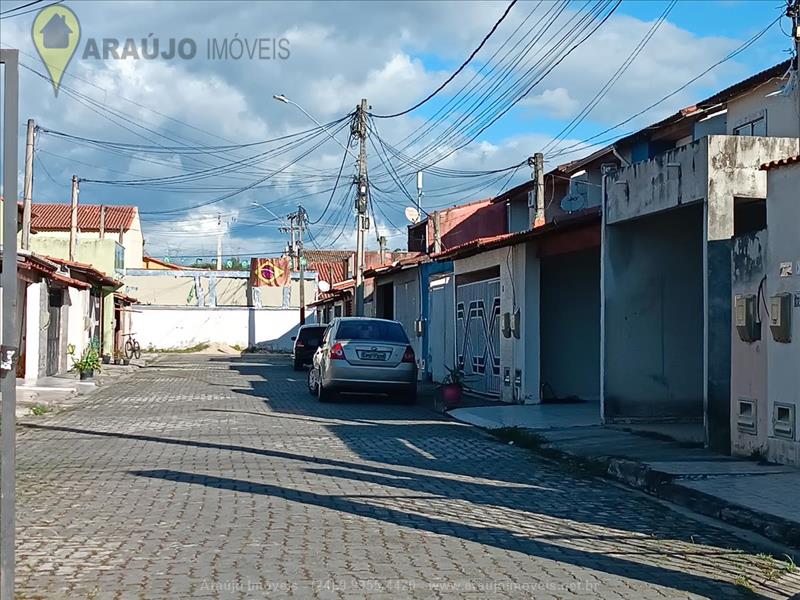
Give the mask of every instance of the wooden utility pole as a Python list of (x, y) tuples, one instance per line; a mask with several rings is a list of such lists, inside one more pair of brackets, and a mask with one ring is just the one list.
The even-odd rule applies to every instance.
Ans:
[(33, 181), (33, 171), (35, 132), (36, 128), (34, 119), (27, 120), (27, 132), (24, 171), (23, 206), (23, 221), (21, 247), (24, 250), (29, 250), (30, 246), (31, 214), (32, 193)]
[(365, 234), (368, 210), (368, 201), (367, 188), (368, 184), (367, 171), (367, 116), (368, 104), (366, 99), (362, 99), (356, 110), (354, 125), (354, 134), (359, 140), (358, 174), (356, 207), (357, 213), (357, 229), (355, 267), (355, 316), (364, 316), (364, 283), (363, 274), (365, 266)]
[(75, 174), (72, 178), (71, 201), (71, 220), (70, 227), (69, 250), (69, 260), (74, 261), (76, 260), (76, 256), (78, 227), (78, 209), (79, 187), (79, 180)]
[(106, 210), (106, 206), (101, 204), (100, 208), (99, 223), (99, 237), (101, 240), (105, 238), (105, 232)]

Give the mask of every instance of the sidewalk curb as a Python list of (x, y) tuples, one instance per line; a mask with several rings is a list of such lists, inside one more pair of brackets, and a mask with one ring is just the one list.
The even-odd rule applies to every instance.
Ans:
[(560, 463), (573, 465), (577, 463), (589, 467), (592, 472), (601, 474), (605, 477), (689, 509), (697, 513), (717, 519), (735, 526), (755, 532), (773, 541), (795, 548), (800, 548), (800, 525), (792, 521), (776, 516), (755, 511), (707, 493), (683, 486), (674, 475), (653, 468), (646, 463), (624, 458), (603, 456), (597, 457), (588, 457), (566, 451), (547, 440), (541, 432), (531, 432), (543, 438), (543, 444), (528, 446), (530, 450)]

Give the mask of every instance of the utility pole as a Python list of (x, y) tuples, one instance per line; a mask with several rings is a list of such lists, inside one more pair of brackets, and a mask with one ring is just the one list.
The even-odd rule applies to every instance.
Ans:
[(297, 257), (300, 285), (299, 289), (300, 311), (300, 325), (305, 324), (305, 259), (303, 255), (303, 235), (305, 224), (306, 214), (303, 206), (298, 206), (297, 215), (298, 227), (297, 225), (298, 235)]
[(218, 211), (218, 219), (217, 248), (216, 255), (217, 253), (216, 264), (217, 270), (220, 271), (222, 270), (222, 222), (221, 215)]
[(423, 172), (418, 170), (417, 175), (417, 200), (416, 207), (418, 216), (421, 212), (421, 205), (423, 194), (424, 196), (423, 189)]
[(79, 180), (75, 174), (72, 178), (71, 199), (71, 220), (70, 227), (69, 250), (69, 261), (76, 261), (78, 218)]
[(364, 316), (364, 282), (363, 275), (365, 264), (365, 254), (364, 250), (366, 223), (368, 211), (367, 181), (367, 116), (368, 104), (366, 99), (362, 99), (360, 104), (356, 109), (354, 124), (354, 134), (359, 140), (358, 172), (356, 205), (357, 213), (357, 225), (355, 277), (355, 316)]
[(441, 220), (439, 211), (435, 211), (432, 215), (433, 229), (433, 253), (437, 254), (442, 251), (441, 236)]
[(533, 157), (528, 162), (532, 169), (532, 177), (534, 181), (534, 198), (529, 207), (532, 213), (529, 217), (533, 227), (537, 227), (545, 224), (545, 203), (544, 198), (545, 194), (544, 185), (544, 158), (543, 153), (535, 153)]
[(381, 265), (385, 264), (386, 252), (386, 248), (387, 238), (384, 236), (378, 236), (379, 250), (379, 259)]
[(106, 206), (101, 204), (100, 208), (99, 223), (99, 237), (101, 240), (105, 238), (105, 232), (106, 210)]
[(18, 166), (19, 72), (19, 51), (15, 49), (0, 49), (0, 62), (3, 66), (3, 99), (2, 116), (5, 127), (2, 132), (2, 182), (5, 198), (2, 211), (3, 250), (1, 282), (2, 306), (2, 342), (0, 346), (0, 391), (2, 395), (2, 407), (0, 411), (0, 600), (13, 600), (15, 580), (16, 442), (16, 368), (19, 341), (17, 311), (17, 274)]
[(35, 132), (36, 128), (33, 118), (27, 121), (27, 131), (24, 173), (23, 206), (23, 221), (21, 247), (24, 250), (29, 250), (30, 244), (31, 216), (32, 191), (33, 181), (33, 169)]
[(800, 135), (800, 0), (787, 0), (786, 16), (792, 19), (792, 35), (795, 45), (795, 49), (793, 65), (795, 93), (797, 105), (798, 121), (798, 135)]

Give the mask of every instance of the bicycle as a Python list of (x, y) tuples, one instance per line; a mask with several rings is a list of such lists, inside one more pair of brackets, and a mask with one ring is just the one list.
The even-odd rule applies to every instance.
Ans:
[(139, 360), (141, 357), (141, 348), (139, 342), (134, 338), (132, 333), (128, 334), (124, 334), (123, 337), (129, 337), (125, 342), (124, 351), (126, 358), (130, 359), (134, 358)]

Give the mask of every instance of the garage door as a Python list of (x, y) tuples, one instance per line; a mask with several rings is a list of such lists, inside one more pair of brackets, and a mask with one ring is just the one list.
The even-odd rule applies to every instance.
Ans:
[(475, 391), (499, 396), (501, 390), (500, 343), (500, 279), (492, 279), (456, 285), (456, 342), (458, 363), (466, 373), (466, 385)]

